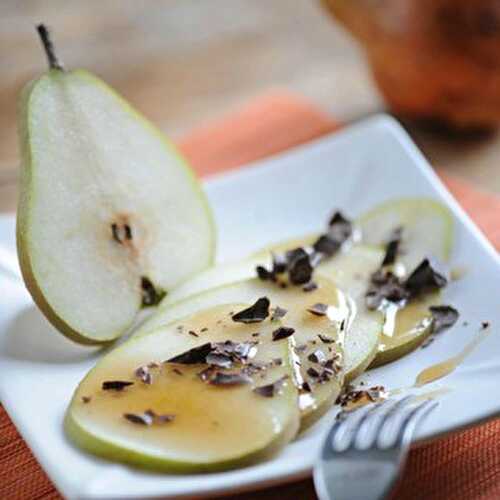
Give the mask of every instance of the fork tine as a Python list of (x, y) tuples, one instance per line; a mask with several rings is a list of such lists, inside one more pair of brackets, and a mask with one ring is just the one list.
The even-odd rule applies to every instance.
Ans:
[(418, 423), (440, 404), (433, 399), (428, 399), (414, 408), (408, 413), (400, 424), (393, 446), (403, 446), (408, 443)]
[[(370, 413), (375, 409), (371, 406), (364, 406), (366, 407), (359, 408), (348, 413), (347, 416), (336, 421), (329, 434), (328, 439), (330, 441), (332, 449), (336, 451), (343, 451), (352, 446), (356, 434), (361, 421), (367, 418)], [(352, 435), (341, 445), (342, 439), (347, 433), (348, 431), (352, 431)]]

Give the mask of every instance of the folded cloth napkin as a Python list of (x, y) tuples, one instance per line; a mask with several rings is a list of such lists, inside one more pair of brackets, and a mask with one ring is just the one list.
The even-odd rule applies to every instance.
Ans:
[[(180, 147), (200, 175), (205, 176), (237, 167), (245, 163), (268, 156), (336, 130), (340, 125), (300, 97), (282, 92), (277, 92), (258, 98), (240, 110), (194, 131), (179, 142)], [(490, 422), (413, 449), (395, 498), (402, 499), (449, 500), (457, 498), (469, 500), (500, 499), (500, 419)], [(49, 499), (60, 497), (11, 423), (4, 410), (0, 406), (0, 499)], [(496, 247), (500, 249), (500, 222), (494, 218), (500, 211), (500, 198), (475, 189), (465, 182), (448, 176), (442, 176), (447, 186)], [(279, 497), (283, 500), (316, 499), (311, 480), (307, 480), (234, 497), (243, 500), (265, 500)]]

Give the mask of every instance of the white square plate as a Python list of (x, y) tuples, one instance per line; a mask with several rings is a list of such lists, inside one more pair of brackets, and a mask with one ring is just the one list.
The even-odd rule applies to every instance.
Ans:
[[(410, 386), (421, 369), (458, 352), (477, 333), (481, 320), (492, 322), (492, 332), (453, 374), (439, 383), (453, 389), (443, 396), (440, 406), (420, 429), (417, 439), (433, 437), (499, 414), (500, 400), (496, 397), (500, 372), (500, 338), (495, 330), (500, 314), (497, 291), (500, 283), (500, 270), (497, 254), (443, 186), (428, 164), (399, 125), (389, 117), (376, 117), (266, 161), (208, 180), (205, 186), (215, 213), (219, 234), (219, 261), (235, 259), (271, 242), (320, 230), (332, 209), (339, 207), (353, 217), (382, 201), (397, 197), (424, 195), (437, 199), (449, 206), (455, 217), (456, 233), (452, 265), (466, 266), (467, 272), (463, 279), (450, 285), (446, 291), (446, 300), (460, 308), (461, 320), (452, 330), (441, 336), (427, 349), (414, 352), (399, 362), (370, 372), (364, 379), (390, 388)], [(326, 425), (332, 421), (332, 413), (270, 461), (246, 468), (229, 472), (191, 476), (153, 474), (97, 459), (76, 449), (66, 440), (62, 430), (63, 415), (75, 387), (99, 356), (97, 351), (73, 344), (55, 332), (36, 309), (23, 285), (0, 273), (0, 398), (13, 421), (45, 470), (63, 495), (70, 498), (130, 498), (199, 496), (260, 487), (303, 477), (309, 474)], [(0, 221), (0, 247), (14, 250), (14, 219), (5, 215)]]

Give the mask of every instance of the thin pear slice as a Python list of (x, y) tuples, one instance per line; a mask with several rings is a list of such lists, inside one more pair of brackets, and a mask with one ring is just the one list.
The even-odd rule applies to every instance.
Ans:
[(345, 342), (345, 353), (346, 363), (349, 367), (346, 374), (346, 381), (352, 380), (366, 370), (378, 354), (379, 344), (383, 328), (384, 318), (381, 312), (367, 310), (364, 297), (371, 274), (377, 270), (383, 258), (383, 251), (377, 248), (364, 245), (355, 245), (345, 251), (340, 252), (330, 259), (326, 259), (316, 270), (317, 275), (330, 279), (342, 290), (352, 298), (358, 310), (351, 329), (347, 332)]
[(209, 266), (213, 260), (215, 236), (209, 207), (201, 187), (190, 168), (158, 130), (101, 80), (84, 70), (66, 71), (56, 66), (26, 88), (21, 97), (19, 120), (22, 161), (20, 196), (17, 218), (17, 242), (20, 265), (26, 285), (37, 305), (58, 330), (78, 343), (95, 344), (111, 341), (122, 334), (133, 322), (142, 305), (154, 305), (167, 292), (191, 275)]
[(441, 293), (437, 292), (428, 296), (415, 299), (403, 308), (399, 310), (396, 306), (387, 310), (383, 332), (375, 359), (371, 363), (370, 368), (378, 367), (394, 361), (408, 354), (419, 347), (429, 336), (432, 332), (432, 326), (433, 322), (429, 307), (437, 305), (441, 303)]
[[(339, 372), (322, 383), (317, 383), (318, 379), (310, 375), (310, 367), (321, 373), (324, 367), (308, 358), (318, 350), (321, 358), (328, 360), (337, 355), (340, 362), (343, 354), (341, 324), (345, 326), (350, 322), (353, 311), (353, 303), (328, 280), (321, 278), (317, 281), (318, 289), (306, 293), (299, 287), (290, 287), (283, 289), (272, 284), (255, 279), (247, 280), (218, 287), (188, 298), (173, 305), (162, 306), (141, 328), (135, 335), (140, 337), (153, 329), (184, 317), (206, 308), (237, 301), (253, 303), (259, 297), (266, 296), (270, 299), (272, 308), (278, 306), (287, 310), (285, 317), (281, 320), (282, 324), (295, 330), (293, 337), (296, 355), (300, 364), (296, 377), (297, 384), (310, 383), (312, 392), (303, 392), (300, 397), (301, 413), (301, 428), (307, 427), (317, 420), (335, 401), (340, 391), (343, 380), (343, 373)], [(330, 306), (329, 316), (316, 316), (306, 310), (317, 303), (322, 303)], [(254, 324), (254, 332), (260, 332), (261, 325)], [(320, 333), (327, 344), (319, 338)]]
[(442, 261), (447, 261), (450, 256), (453, 240), (453, 218), (448, 209), (442, 204), (430, 198), (404, 198), (402, 199), (392, 200), (377, 206), (357, 219), (356, 224), (361, 231), (362, 242), (367, 244), (380, 245), (384, 244), (394, 230), (399, 227), (403, 227), (402, 250), (398, 260), (405, 266), (407, 273), (411, 272), (421, 261), (426, 256), (434, 257)]
[[(275, 325), (269, 321), (259, 325), (261, 336), (257, 339), (252, 336), (256, 326), (232, 322), (230, 312), (244, 308), (249, 304), (230, 304), (201, 311), (142, 337), (130, 340), (101, 359), (78, 386), (66, 415), (65, 428), (72, 441), (85, 450), (105, 458), (151, 469), (172, 472), (198, 472), (227, 469), (254, 463), (275, 453), (295, 436), (299, 423), (297, 396), (287, 339), (274, 343), (271, 336)], [(248, 359), (246, 364), (238, 364), (228, 369), (218, 369), (220, 373), (239, 373), (243, 367), (262, 365), (268, 368), (246, 373), (247, 382), (240, 385), (213, 385), (201, 380), (200, 373), (207, 368), (206, 364), (176, 364), (162, 362), (196, 347), (229, 340), (235, 342), (255, 343), (256, 354)], [(133, 381), (133, 385), (117, 390), (102, 390), (105, 381)], [(267, 393), (263, 395), (253, 390), (276, 382), (272, 397)]]
[[(323, 261), (315, 271), (315, 276), (322, 276), (332, 281), (356, 303), (356, 313), (350, 326), (346, 333), (344, 346), (345, 374), (346, 382), (354, 379), (367, 369), (377, 354), (384, 321), (383, 314), (377, 311), (370, 311), (365, 307), (364, 295), (372, 273), (378, 269), (383, 259), (384, 253), (378, 246), (356, 244), (345, 248), (332, 257)], [(273, 245), (254, 254), (248, 261), (253, 264), (256, 260), (269, 266), (271, 252), (279, 254), (296, 247), (310, 247), (318, 235), (309, 235), (302, 238), (297, 238)]]
[[(347, 380), (355, 378), (365, 370), (373, 360), (377, 352), (379, 339), (383, 325), (382, 313), (369, 311), (365, 307), (363, 297), (371, 273), (378, 268), (383, 258), (383, 252), (379, 248), (366, 245), (356, 245), (323, 262), (316, 270), (317, 275), (330, 279), (349, 296), (355, 299), (357, 312), (346, 332), (344, 348), (345, 375)], [(260, 265), (270, 266), (271, 254), (270, 250), (263, 250), (244, 261), (220, 265), (206, 270), (177, 288), (162, 302), (160, 309), (164, 311), (178, 302), (204, 291), (237, 282), (242, 279), (255, 277), (255, 266)], [(272, 249), (279, 253), (300, 246), (308, 246), (315, 237), (311, 236), (279, 244)], [(157, 320), (161, 320), (163, 312), (159, 312), (150, 320), (154, 326)], [(147, 322), (140, 330), (145, 331), (150, 328)]]

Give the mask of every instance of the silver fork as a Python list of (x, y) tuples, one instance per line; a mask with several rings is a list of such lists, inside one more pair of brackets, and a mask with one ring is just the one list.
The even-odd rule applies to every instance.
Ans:
[(437, 401), (427, 400), (417, 405), (415, 396), (408, 396), (397, 401), (389, 400), (345, 414), (341, 414), (330, 430), (323, 445), (320, 456), (315, 465), (313, 474), (316, 491), (320, 500), (380, 500), (386, 497), (397, 479), (405, 461), (414, 431), (419, 423), (438, 405)]

